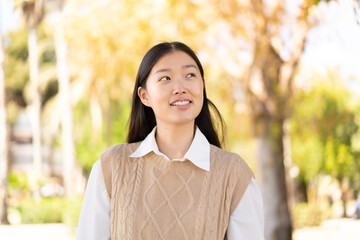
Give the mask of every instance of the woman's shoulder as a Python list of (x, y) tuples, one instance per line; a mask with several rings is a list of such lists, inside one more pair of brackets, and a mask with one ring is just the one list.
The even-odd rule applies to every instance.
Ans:
[(246, 162), (241, 156), (236, 153), (222, 149), (214, 145), (210, 145), (210, 159), (213, 159), (219, 166), (219, 168), (222, 164), (223, 166), (225, 165), (229, 167), (234, 168), (246, 169), (247, 171), (251, 170)]
[(238, 154), (230, 151), (225, 150), (214, 145), (210, 144), (210, 155), (212, 155), (217, 158), (220, 158), (225, 159), (231, 161), (244, 161)]
[(108, 159), (115, 155), (122, 154), (127, 154), (129, 155), (137, 149), (141, 142), (137, 142), (133, 143), (124, 143), (116, 144), (110, 147), (103, 152), (100, 156), (101, 159)]

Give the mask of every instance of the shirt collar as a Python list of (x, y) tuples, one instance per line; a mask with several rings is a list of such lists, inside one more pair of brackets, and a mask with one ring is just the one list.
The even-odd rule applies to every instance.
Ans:
[[(195, 136), (188, 150), (182, 159), (175, 159), (172, 161), (183, 161), (188, 160), (198, 167), (206, 171), (210, 171), (210, 145), (208, 141), (201, 131), (200, 131), (198, 127), (196, 126)], [(159, 151), (155, 138), (156, 127), (155, 127), (142, 142), (139, 146), (129, 157), (142, 157), (151, 152), (153, 152), (158, 155), (164, 157), (166, 160), (171, 161), (168, 157)]]

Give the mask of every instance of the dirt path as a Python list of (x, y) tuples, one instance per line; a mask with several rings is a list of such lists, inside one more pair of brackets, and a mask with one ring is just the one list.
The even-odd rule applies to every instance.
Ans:
[(293, 236), (293, 240), (360, 240), (360, 220), (348, 219), (334, 219), (332, 220), (328, 220), (323, 222), (320, 227), (309, 228), (305, 228), (295, 231)]
[[(50, 240), (75, 240), (74, 232), (66, 226), (62, 224), (37, 224), (33, 225), (0, 225), (0, 240)], [(305, 228), (294, 231), (293, 240), (360, 240), (360, 220), (346, 219), (336, 219), (334, 220), (330, 220), (323, 222), (321, 226), (312, 228)]]
[(50, 240), (75, 240), (75, 238), (68, 227), (62, 224), (30, 224), (28, 225), (0, 225), (0, 239), (3, 240)]

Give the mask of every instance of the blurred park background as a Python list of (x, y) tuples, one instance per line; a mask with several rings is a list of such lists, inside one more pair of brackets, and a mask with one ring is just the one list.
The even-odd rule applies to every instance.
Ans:
[[(266, 240), (311, 239), (359, 239), (359, 222), (356, 218), (356, 201), (360, 191), (360, 5), (358, 0), (223, 0), (142, 0), (136, 1), (120, 0), (0, 0), (0, 212), (1, 218), (0, 235), (6, 232), (5, 224), (22, 227), (23, 234), (29, 239), (28, 225), (36, 228), (41, 224), (56, 223), (51, 231), (55, 235), (67, 230), (70, 240), (74, 238), (85, 187), (92, 165), (106, 148), (114, 144), (125, 142), (132, 90), (137, 69), (144, 54), (152, 46), (163, 41), (183, 41), (195, 50), (204, 66), (208, 97), (217, 105), (227, 124), (227, 149), (237, 153), (244, 158), (254, 171), (264, 199)], [(315, 229), (320, 229), (332, 235), (326, 237)]]

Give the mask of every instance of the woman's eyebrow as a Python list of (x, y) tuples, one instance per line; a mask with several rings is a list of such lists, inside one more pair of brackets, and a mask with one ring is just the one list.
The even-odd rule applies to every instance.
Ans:
[[(169, 68), (161, 68), (163, 69), (159, 69), (155, 71), (154, 75), (155, 75), (162, 72), (169, 72), (172, 70)], [(193, 64), (185, 64), (187, 65), (183, 65), (184, 70), (185, 69), (189, 68), (193, 68), (197, 69), (197, 67)]]
[(197, 67), (195, 65), (191, 64), (187, 64), (182, 67), (184, 68), (193, 68), (197, 69)]
[(155, 71), (154, 75), (159, 73), (162, 72), (168, 72), (172, 70), (168, 68), (162, 68), (164, 69), (159, 69)]

